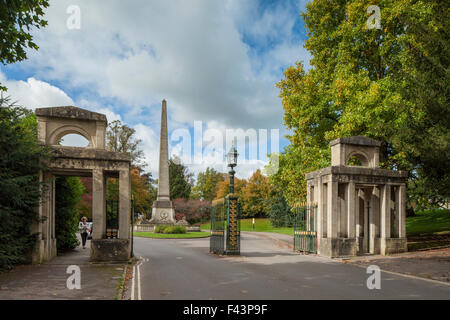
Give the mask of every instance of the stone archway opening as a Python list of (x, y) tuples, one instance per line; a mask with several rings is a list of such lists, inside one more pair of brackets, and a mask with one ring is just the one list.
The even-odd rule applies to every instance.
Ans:
[(64, 136), (59, 140), (58, 145), (72, 147), (89, 147), (90, 142), (83, 136), (79, 134), (73, 133), (69, 133)]

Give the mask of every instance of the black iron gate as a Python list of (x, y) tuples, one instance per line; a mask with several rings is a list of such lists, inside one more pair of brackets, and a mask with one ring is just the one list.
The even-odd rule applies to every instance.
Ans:
[(213, 201), (210, 214), (211, 218), (211, 227), (210, 248), (210, 252), (217, 254), (223, 254), (225, 250), (224, 246), (225, 226), (226, 211), (225, 204), (225, 199), (222, 199)]
[(317, 253), (317, 206), (311, 206), (301, 205), (293, 208), (295, 217), (294, 220), (294, 250), (296, 251), (312, 253)]
[(117, 200), (106, 200), (106, 233), (105, 237), (109, 239), (118, 238), (119, 222), (119, 201)]

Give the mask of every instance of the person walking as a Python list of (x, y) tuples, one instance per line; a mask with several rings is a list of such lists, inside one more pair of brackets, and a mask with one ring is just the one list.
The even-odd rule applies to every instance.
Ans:
[(86, 242), (89, 232), (90, 232), (89, 225), (87, 222), (87, 218), (86, 217), (82, 217), (78, 227), (80, 234), (81, 234), (83, 250), (84, 249), (86, 248)]

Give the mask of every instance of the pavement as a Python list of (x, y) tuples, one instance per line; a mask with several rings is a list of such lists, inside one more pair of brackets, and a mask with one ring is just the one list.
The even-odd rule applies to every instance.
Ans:
[(289, 242), (290, 236), (258, 233), (241, 232), (241, 256), (217, 256), (209, 253), (209, 239), (190, 239), (176, 240), (135, 238), (135, 254), (140, 260), (133, 268), (125, 298), (140, 300), (152, 299), (161, 300), (182, 299), (197, 300), (201, 299), (210, 300), (220, 299), (227, 300), (253, 299), (258, 300), (339, 299), (450, 299), (450, 285), (442, 282), (434, 281), (387, 272), (381, 272), (381, 289), (370, 290), (366, 285), (370, 275), (364, 267), (313, 255), (305, 255), (293, 252)]
[[(120, 278), (123, 276), (125, 264), (94, 264), (89, 262), (90, 246), (90, 241), (88, 240), (86, 249), (82, 249), (81, 246), (71, 251), (57, 257), (50, 262), (39, 265), (23, 265), (15, 267), (13, 270), (0, 274), (0, 300), (47, 300), (52, 299), (63, 300), (67, 299), (74, 300), (111, 300), (115, 298)], [(67, 288), (67, 280), (73, 273), (66, 273), (67, 268), (72, 265), (79, 266), (81, 273), (81, 290), (73, 289), (71, 290)]]

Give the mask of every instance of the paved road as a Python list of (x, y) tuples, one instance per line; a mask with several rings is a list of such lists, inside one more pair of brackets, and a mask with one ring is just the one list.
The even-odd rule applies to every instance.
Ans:
[(450, 285), (439, 284), (429, 281), (381, 272), (381, 290), (369, 290), (366, 285), (369, 275), (364, 268), (345, 264), (321, 257), (296, 254), (291, 249), (265, 237), (252, 233), (243, 233), (241, 244), (242, 257), (220, 257), (209, 254), (209, 239), (170, 240), (135, 238), (135, 254), (142, 257), (141, 264), (136, 270), (136, 280), (134, 294), (135, 299), (203, 299), (450, 299)]

